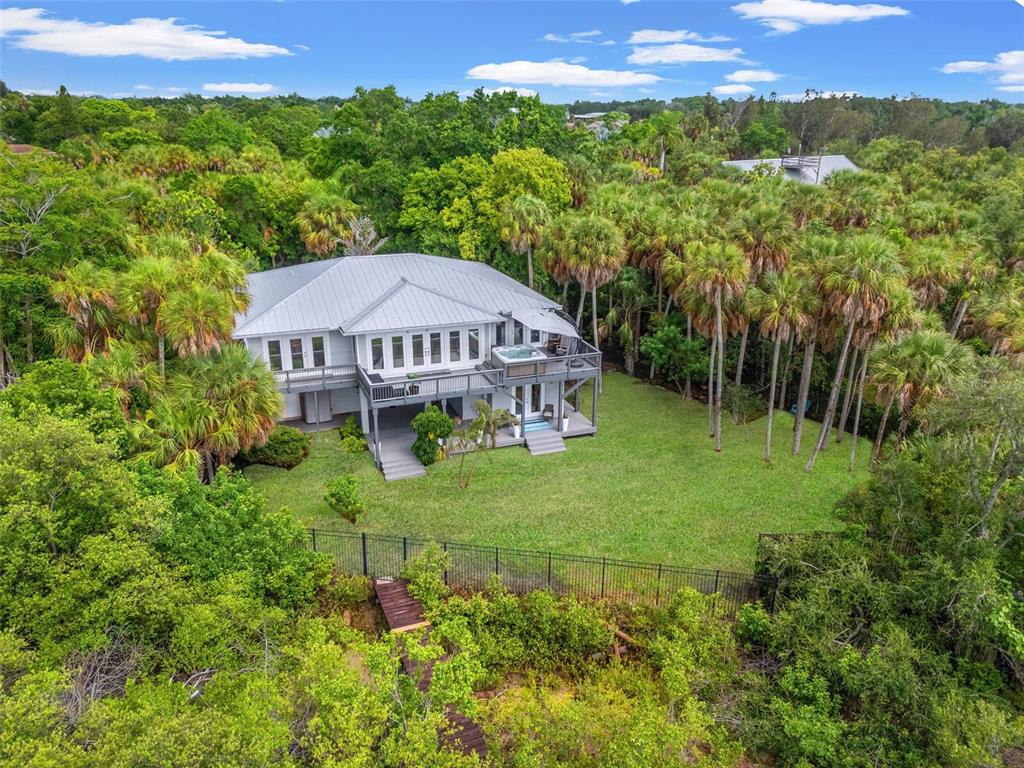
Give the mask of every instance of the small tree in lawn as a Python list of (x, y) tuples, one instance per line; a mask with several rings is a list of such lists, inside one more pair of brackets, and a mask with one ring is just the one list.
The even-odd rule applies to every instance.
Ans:
[(490, 441), (490, 447), (496, 447), (497, 430), (517, 424), (517, 419), (507, 409), (501, 408), (496, 409), (484, 399), (474, 402), (474, 408), (477, 415), (473, 422), (478, 428), (479, 434), (485, 435)]
[(682, 330), (674, 324), (663, 324), (654, 333), (644, 336), (640, 342), (640, 351), (643, 357), (650, 361), (656, 369), (662, 373), (667, 381), (672, 382), (682, 394), (686, 394), (683, 387), (683, 382), (702, 375), (706, 366), (707, 354), (707, 346), (702, 338), (688, 339)]
[(360, 516), (364, 515), (366, 511), (365, 504), (359, 493), (358, 481), (351, 475), (344, 475), (336, 478), (328, 483), (324, 500), (329, 507), (350, 523), (355, 523)]

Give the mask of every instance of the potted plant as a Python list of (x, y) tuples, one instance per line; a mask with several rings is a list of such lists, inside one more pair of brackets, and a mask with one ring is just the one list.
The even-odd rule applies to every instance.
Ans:
[(562, 432), (567, 431), (569, 428), (570, 418), (568, 413), (563, 413), (562, 422)]
[(521, 436), (521, 423), (519, 419), (513, 416), (513, 420), (512, 424), (513, 434), (515, 439), (519, 439)]

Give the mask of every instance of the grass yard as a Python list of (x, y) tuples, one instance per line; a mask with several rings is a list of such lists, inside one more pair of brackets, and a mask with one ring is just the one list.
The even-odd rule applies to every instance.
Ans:
[[(718, 455), (707, 435), (706, 408), (677, 394), (620, 374), (608, 374), (599, 404), (598, 436), (569, 439), (565, 453), (532, 457), (524, 447), (484, 451), (469, 489), (457, 488), (458, 459), (429, 466), (425, 477), (386, 483), (368, 455), (343, 454), (336, 431), (315, 434), (311, 456), (292, 471), (252, 465), (244, 471), (273, 506), (288, 506), (304, 525), (337, 530), (355, 530), (704, 567), (747, 570), (752, 567), (758, 531), (791, 532), (835, 528), (834, 503), (866, 476), (870, 444), (860, 441), (857, 471), (848, 472), (849, 437), (840, 446), (832, 442), (809, 475), (802, 468), (819, 425), (806, 424), (803, 456), (791, 457), (792, 418), (788, 413), (776, 414), (773, 466), (763, 463), (765, 419), (737, 427), (725, 416), (724, 448)], [(326, 481), (344, 472), (358, 476), (369, 513), (353, 527), (334, 514), (322, 500)], [(589, 392), (581, 402), (583, 412), (589, 415)]]

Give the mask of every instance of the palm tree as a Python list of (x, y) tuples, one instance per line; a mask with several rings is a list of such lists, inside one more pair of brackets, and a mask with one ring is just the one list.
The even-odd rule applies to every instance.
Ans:
[[(734, 245), (718, 242), (706, 244), (695, 244), (690, 251), (690, 272), (688, 279), (690, 286), (710, 304), (714, 307), (714, 327), (712, 347), (717, 358), (717, 377), (715, 381), (714, 412), (715, 451), (721, 451), (721, 412), (723, 385), (724, 334), (723, 309), (724, 303), (743, 294), (750, 272), (750, 266), (741, 250)], [(709, 379), (709, 388), (714, 383)]]
[(822, 283), (827, 340), (834, 340), (842, 331), (842, 338), (834, 377), (818, 439), (804, 468), (809, 472), (813, 467), (818, 454), (825, 446), (835, 415), (850, 348), (856, 334), (866, 341), (880, 329), (886, 313), (893, 304), (892, 298), (902, 285), (903, 272), (895, 245), (879, 235), (866, 233), (849, 236), (844, 244), (842, 258), (831, 263)]
[(631, 376), (635, 374), (636, 363), (639, 358), (640, 328), (642, 312), (650, 306), (652, 300), (649, 288), (640, 270), (635, 267), (626, 267), (619, 274), (615, 281), (609, 284), (609, 295), (613, 304), (599, 330), (603, 338), (615, 338), (622, 350), (627, 374)]
[(592, 214), (576, 217), (573, 221), (567, 237), (570, 270), (581, 286), (581, 301), (577, 316), (577, 324), (581, 318), (584, 297), (589, 290), (591, 296), (592, 316), (592, 333), (595, 346), (599, 345), (597, 289), (615, 278), (624, 264), (626, 255), (624, 239), (620, 230), (611, 220)]
[[(51, 295), (75, 324), (75, 329), (81, 340), (81, 355), (76, 359), (82, 359), (96, 353), (103, 348), (114, 318), (116, 303), (113, 275), (108, 271), (98, 267), (88, 260), (82, 260), (63, 271), (51, 285)], [(69, 345), (68, 350), (75, 349)]]
[(918, 303), (923, 307), (932, 308), (941, 304), (945, 298), (948, 288), (960, 278), (963, 267), (964, 258), (949, 238), (932, 237), (915, 241), (909, 244), (904, 253), (904, 262), (910, 287), (916, 292)]
[(476, 432), (489, 437), (491, 448), (496, 448), (497, 433), (500, 429), (517, 424), (517, 419), (508, 410), (503, 408), (495, 409), (485, 400), (480, 399), (473, 404), (477, 415), (474, 420)]
[(743, 250), (750, 262), (752, 278), (755, 282), (765, 273), (782, 271), (788, 262), (790, 245), (793, 238), (793, 226), (789, 216), (780, 204), (772, 200), (762, 200), (740, 211), (730, 226), (730, 236)]
[(783, 342), (798, 334), (806, 333), (811, 326), (817, 309), (817, 297), (810, 291), (807, 280), (791, 273), (766, 275), (764, 289), (754, 287), (748, 294), (748, 303), (752, 316), (759, 318), (762, 335), (774, 340), (768, 403), (765, 461), (771, 463), (771, 449), (773, 417), (780, 350)]
[(523, 194), (516, 197), (501, 210), (502, 219), (501, 236), (509, 245), (514, 253), (526, 256), (528, 269), (528, 287), (534, 289), (534, 274), (533, 253), (540, 243), (543, 230), (551, 218), (550, 210), (544, 201), (532, 195)]
[(212, 405), (192, 392), (176, 392), (157, 398), (143, 419), (133, 425), (132, 431), (139, 448), (134, 458), (166, 469), (176, 474), (192, 473), (202, 479), (212, 478), (214, 471), (213, 458), (207, 443), (207, 438), (215, 418)]
[(230, 298), (216, 288), (208, 285), (198, 284), (172, 293), (158, 310), (157, 321), (178, 354), (182, 356), (193, 355), (205, 356), (219, 350), (221, 346), (229, 341), (232, 333), (235, 310), (231, 303)]
[(233, 343), (224, 346), (218, 353), (205, 357), (191, 357), (173, 386), (177, 393), (188, 392), (212, 405), (214, 420), (209, 426), (207, 444), (209, 450), (221, 465), (239, 452), (264, 443), (273, 429), (283, 407), (283, 400), (272, 374), (263, 361), (256, 358), (242, 345)]
[(307, 251), (321, 259), (335, 252), (339, 243), (350, 234), (350, 221), (356, 215), (355, 206), (347, 199), (335, 195), (321, 194), (309, 199), (295, 217), (294, 222)]
[(162, 256), (145, 256), (132, 263), (122, 277), (120, 288), (120, 303), (123, 309), (137, 326), (144, 327), (153, 324), (158, 343), (158, 359), (160, 380), (165, 380), (166, 335), (160, 317), (160, 309), (174, 290), (177, 282), (175, 263), (170, 258)]
[[(803, 236), (792, 267), (795, 273), (806, 278), (814, 294), (820, 297), (825, 276), (832, 268), (832, 264), (841, 257), (841, 244), (837, 238), (827, 235), (808, 234)], [(805, 413), (821, 319), (822, 309), (819, 301), (818, 311), (814, 314), (811, 327), (804, 336), (803, 360), (798, 388), (796, 413), (792, 449), (792, 454), (796, 455), (800, 452)]]
[[(911, 333), (902, 339), (884, 346), (879, 352), (871, 374), (876, 391), (887, 399), (889, 408), (894, 401), (899, 407), (900, 416), (896, 440), (897, 447), (903, 442), (916, 408), (925, 408), (930, 401), (943, 395), (946, 387), (957, 377), (968, 372), (975, 358), (971, 351), (944, 331), (923, 329)], [(875, 459), (884, 439), (885, 421), (885, 416), (876, 441)]]
[(114, 391), (120, 403), (125, 420), (130, 421), (130, 406), (137, 391), (147, 393), (155, 390), (159, 387), (160, 379), (152, 363), (146, 360), (146, 355), (139, 345), (116, 339), (111, 339), (105, 353), (92, 357), (89, 361), (89, 366), (101, 383)]

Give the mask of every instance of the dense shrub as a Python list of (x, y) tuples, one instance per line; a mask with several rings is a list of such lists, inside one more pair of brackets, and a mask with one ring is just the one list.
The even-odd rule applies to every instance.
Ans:
[(367, 449), (367, 443), (364, 432), (357, 422), (353, 415), (349, 415), (339, 430), (342, 450), (347, 453), (354, 454), (361, 453)]
[(436, 406), (431, 405), (422, 412), (416, 415), (410, 423), (417, 436), (412, 448), (414, 455), (426, 466), (432, 464), (443, 456), (443, 451), (437, 440), (450, 437), (454, 430), (454, 424), (450, 416), (443, 412)]
[(353, 475), (342, 475), (329, 482), (324, 499), (328, 506), (348, 522), (354, 524), (366, 511), (365, 505), (360, 495), (358, 481)]
[(277, 425), (271, 433), (264, 445), (255, 447), (239, 455), (242, 460), (249, 463), (262, 464), (290, 469), (294, 468), (306, 458), (310, 451), (311, 440), (309, 435), (296, 428), (284, 425)]

